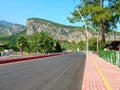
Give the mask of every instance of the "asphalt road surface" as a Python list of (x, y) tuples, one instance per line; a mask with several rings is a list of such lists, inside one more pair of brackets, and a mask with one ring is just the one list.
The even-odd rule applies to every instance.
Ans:
[(85, 61), (86, 57), (85, 53), (73, 53), (75, 54), (57, 56), (44, 58), (32, 60), (32, 61), (19, 62), (11, 64), (1, 65), (0, 66), (0, 90), (79, 90), (81, 89), (83, 74), (85, 65)]

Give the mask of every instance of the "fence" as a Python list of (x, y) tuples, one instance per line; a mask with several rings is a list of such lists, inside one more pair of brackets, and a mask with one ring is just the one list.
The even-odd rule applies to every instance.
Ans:
[(98, 54), (99, 54), (100, 58), (101, 57), (108, 62), (120, 68), (120, 51), (106, 51), (100, 50)]

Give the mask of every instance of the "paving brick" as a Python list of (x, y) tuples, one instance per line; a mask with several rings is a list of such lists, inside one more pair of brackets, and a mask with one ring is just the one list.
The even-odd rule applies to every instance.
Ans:
[(96, 68), (92, 61), (93, 59), (93, 58), (89, 53), (86, 61), (86, 63), (84, 75), (82, 87), (82, 90), (106, 90), (106, 89), (102, 80), (101, 81), (101, 77), (100, 77)]
[(107, 62), (98, 56), (94, 54), (88, 54), (88, 56), (86, 62), (85, 70), (84, 75), (82, 86), (82, 90), (108, 90), (106, 87), (106, 86), (99, 73), (98, 74), (98, 70), (96, 68), (94, 63), (93, 62), (94, 59), (96, 63), (99, 68), (104, 76), (108, 83), (112, 89), (113, 90), (120, 90), (120, 69), (119, 69), (115, 66), (114, 66), (111, 64)]

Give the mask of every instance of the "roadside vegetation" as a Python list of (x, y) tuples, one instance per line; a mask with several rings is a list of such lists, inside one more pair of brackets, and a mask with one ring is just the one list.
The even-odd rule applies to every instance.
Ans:
[[(107, 40), (106, 41), (105, 33), (114, 33), (116, 32), (114, 31), (117, 27), (117, 23), (119, 23), (120, 21), (120, 0), (80, 0), (80, 4), (78, 4), (72, 13), (72, 17), (67, 17), (68, 20), (73, 23), (78, 22), (83, 22), (83, 18), (84, 19), (84, 23), (86, 24), (89, 31), (101, 32), (101, 39), (97, 40), (97, 38), (96, 37), (88, 38), (88, 42), (89, 50), (92, 51), (98, 51), (103, 50), (103, 47), (111, 41)], [(24, 52), (31, 54), (29, 53), (47, 53), (62, 52), (62, 51), (66, 52), (71, 51), (69, 52), (84, 51), (86, 50), (86, 41), (81, 40), (78, 42), (72, 42), (56, 40), (45, 32), (35, 32), (33, 35), (29, 36), (28, 36), (24, 33), (13, 35), (9, 37), (0, 38), (0, 40), (2, 43), (0, 47), (0, 51), (4, 51), (6, 49), (11, 49), (17, 52), (20, 51), (21, 53), (21, 55)], [(70, 32), (79, 31), (80, 29), (80, 31), (84, 30), (84, 26), (85, 26), (84, 24), (82, 28), (77, 27), (72, 31)], [(33, 19), (37, 22), (47, 23), (45, 21), (45, 20), (42, 21), (37, 18), (31, 18)], [(56, 25), (56, 23), (49, 22), (51, 26), (52, 25)], [(60, 27), (61, 26), (64, 28), (64, 25), (57, 25), (56, 27)], [(80, 12), (82, 14), (82, 18), (80, 14)], [(62, 32), (65, 34), (67, 33)], [(71, 28), (73, 28), (72, 25)], [(116, 34), (120, 34), (118, 33), (116, 33)], [(98, 48), (97, 46), (98, 44)]]
[(80, 4), (78, 4), (72, 13), (71, 12), (72, 17), (67, 17), (67, 18), (71, 23), (80, 22), (85, 22), (83, 23), (87, 25), (87, 27), (91, 27), (95, 30), (97, 31), (97, 30), (101, 31), (101, 38), (102, 42), (106, 43), (105, 42), (106, 40), (105, 36), (105, 32), (108, 32), (112, 30), (117, 28), (117, 23), (119, 23), (120, 21), (120, 9), (119, 4), (120, 6), (120, 0), (80, 0)]
[(14, 41), (12, 41), (8, 39), (2, 40), (2, 44), (4, 45), (1, 45), (0, 50), (1, 51), (3, 51), (7, 49), (11, 49), (17, 52), (21, 52), (19, 53), (23, 54), (23, 52), (30, 53), (28, 54), (33, 53), (46, 53), (61, 52), (62, 50), (61, 46), (59, 42), (59, 41), (53, 39), (51, 36), (44, 32), (36, 32), (32, 35), (30, 36), (24, 35), (26, 34), (21, 34), (17, 36), (16, 37)]
[[(116, 64), (118, 55), (116, 51), (106, 51), (102, 50), (104, 49), (103, 47), (107, 44), (111, 42), (110, 39), (108, 42), (106, 39), (105, 33), (115, 33), (115, 29), (117, 29), (117, 25), (120, 21), (120, 0), (80, 0), (80, 4), (78, 4), (71, 14), (73, 16), (71, 17), (67, 17), (67, 18), (71, 23), (80, 22), (84, 22), (84, 24), (88, 27), (93, 27), (91, 28), (97, 32), (101, 32), (101, 40), (100, 40), (97, 42), (96, 38), (92, 38), (88, 40), (89, 44), (89, 50), (93, 50), (97, 51), (100, 56), (106, 60), (114, 64)], [(81, 49), (85, 48), (81, 46), (81, 42), (82, 43), (84, 44), (82, 40), (79, 45), (80, 45)], [(114, 38), (114, 42), (116, 39), (117, 38)], [(98, 48), (96, 47), (97, 45), (98, 43)], [(120, 56), (120, 51), (119, 53), (119, 58)], [(88, 39), (87, 35), (86, 33), (86, 36)], [(120, 65), (119, 66), (120, 68)]]

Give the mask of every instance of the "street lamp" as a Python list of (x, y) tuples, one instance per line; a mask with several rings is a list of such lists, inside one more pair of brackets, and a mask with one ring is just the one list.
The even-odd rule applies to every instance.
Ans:
[(86, 52), (87, 54), (89, 49), (88, 46), (88, 33), (87, 26), (81, 13), (79, 10), (77, 10), (81, 18), (83, 23), (84, 23), (86, 32)]

